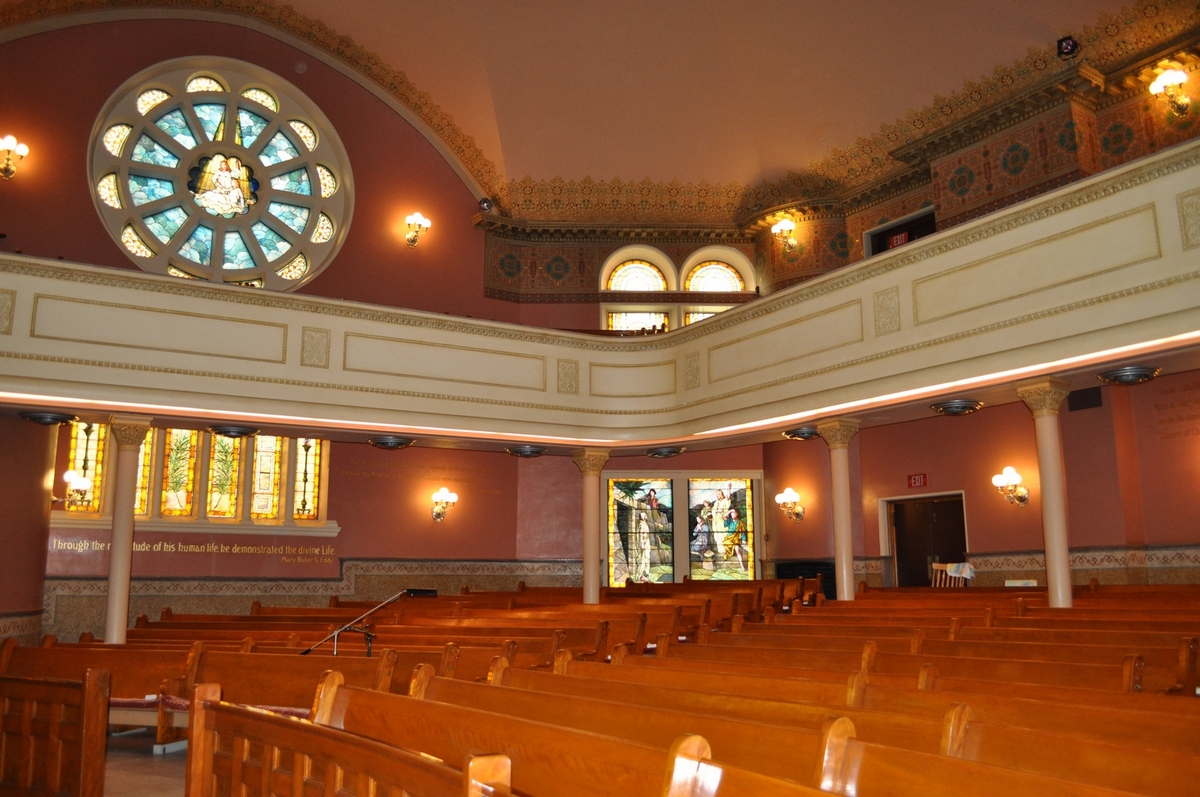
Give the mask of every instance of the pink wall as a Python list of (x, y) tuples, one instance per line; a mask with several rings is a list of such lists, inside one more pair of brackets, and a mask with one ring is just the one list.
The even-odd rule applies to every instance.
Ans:
[(53, 464), (53, 445), (56, 429), (35, 424), (7, 414), (0, 414), (0, 439), (4, 442), (0, 465), (0, 515), (5, 533), (5, 553), (0, 559), (0, 614), (40, 611), (42, 607), (51, 493), (46, 481)]
[(1159, 378), (1149, 383), (1127, 388), (1135, 415), (1146, 545), (1194, 544), (1200, 541), (1200, 407), (1200, 372), (1193, 371)]
[[(829, 450), (823, 439), (806, 441), (781, 441), (763, 445), (765, 529), (771, 538), (767, 545), (768, 556), (773, 559), (831, 558), (833, 554), (831, 493), (832, 489)], [(800, 495), (800, 504), (805, 507), (805, 518), (798, 522), (790, 521), (775, 504), (773, 497), (781, 492), (789, 486)], [(852, 489), (852, 502), (856, 496)], [(856, 440), (851, 446), (857, 448)]]
[[(126, 269), (135, 267), (103, 229), (90, 197), (86, 167), (89, 135), (103, 104), (124, 81), (146, 67), (171, 58), (193, 55), (225, 56), (253, 62), (296, 84), (326, 113), (349, 153), (355, 184), (355, 209), (347, 239), (335, 261), (302, 292), (323, 296), (496, 320), (517, 321), (517, 305), (483, 298), (483, 234), (469, 222), (479, 206), (449, 164), (413, 127), (360, 85), (287, 44), (244, 28), (217, 23), (181, 21), (134, 21), (88, 25), (31, 36), (0, 46), (0, 73), (5, 74), (5, 129), (30, 145), (31, 155), (21, 164), (19, 177), (0, 191), (0, 252), (20, 250), (26, 254)], [(418, 209), (434, 223), (417, 248), (411, 249), (403, 242), (403, 217)], [(69, 220), (71, 235), (63, 235), (63, 220)], [(308, 65), (302, 74), (295, 70), (299, 61)]]
[(544, 456), (539, 458), (518, 460), (516, 558), (521, 560), (538, 559), (582, 559), (582, 476), (571, 458), (559, 456)]
[(1122, 513), (1122, 493), (1118, 470), (1116, 434), (1111, 403), (1115, 391), (1127, 389), (1102, 387), (1103, 406), (1069, 412), (1065, 402), (1060, 412), (1060, 429), (1062, 434), (1068, 502), (1069, 543), (1074, 547), (1119, 546), (1125, 544), (1125, 523)]

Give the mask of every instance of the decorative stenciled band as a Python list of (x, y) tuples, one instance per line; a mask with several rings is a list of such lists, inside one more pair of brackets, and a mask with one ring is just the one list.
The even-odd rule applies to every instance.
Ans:
[[(1172, 546), (1147, 548), (1090, 548), (1070, 552), (1070, 568), (1075, 569), (1175, 568), (1180, 567), (1200, 567), (1200, 546)], [(967, 558), (976, 570), (981, 572), (1000, 571), (1045, 570), (1044, 554), (1038, 550), (988, 554), (967, 554)]]
[[(357, 578), (361, 576), (456, 576), (467, 578), (475, 576), (524, 578), (533, 577), (561, 579), (565, 583), (582, 583), (582, 563), (578, 560), (512, 561), (385, 560), (343, 560), (341, 580), (254, 580), (208, 579), (177, 580), (161, 579), (133, 579), (129, 592), (134, 596), (244, 596), (249, 600), (265, 597), (307, 597), (352, 596), (357, 594)], [(47, 579), (44, 588), (43, 616), (32, 615), (44, 625), (54, 625), (57, 597), (86, 597), (107, 595), (106, 579)]]
[(36, 636), (41, 637), (42, 614), (30, 613), (7, 615), (0, 615), (0, 638)]

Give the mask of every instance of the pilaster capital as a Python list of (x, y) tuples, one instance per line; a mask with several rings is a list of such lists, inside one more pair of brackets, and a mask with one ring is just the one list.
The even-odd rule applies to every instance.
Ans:
[(1034, 417), (1046, 415), (1057, 415), (1059, 407), (1070, 391), (1069, 383), (1065, 380), (1053, 377), (1018, 383), (1015, 387), (1018, 396), (1027, 406)]
[(816, 424), (817, 432), (826, 442), (830, 449), (847, 448), (859, 428), (860, 422), (856, 419), (840, 418), (821, 421)]
[(605, 449), (586, 448), (572, 454), (572, 459), (584, 476), (598, 476), (609, 458), (609, 451)]
[(149, 416), (112, 415), (109, 424), (113, 439), (117, 442), (118, 448), (140, 447), (144, 440), (153, 418)]

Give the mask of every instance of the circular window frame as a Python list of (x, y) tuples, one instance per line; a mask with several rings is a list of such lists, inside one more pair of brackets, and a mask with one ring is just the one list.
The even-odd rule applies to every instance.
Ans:
[[(265, 69), (240, 60), (215, 57), (188, 57), (161, 62), (128, 79), (108, 100), (93, 126), (87, 166), (90, 191), (97, 211), (114, 242), (144, 272), (285, 292), (293, 291), (313, 280), (331, 263), (346, 238), (353, 212), (354, 182), (348, 155), (333, 125), (315, 103), (290, 82)], [(189, 170), (216, 154), (239, 158), (252, 168), (258, 200), (243, 213), (229, 218), (214, 214), (197, 204), (188, 189)], [(138, 205), (133, 202), (129, 180), (130, 174), (171, 180), (173, 193)], [(143, 133), (180, 160), (171, 168), (132, 161), (132, 154)], [(203, 129), (195, 126), (194, 104), (225, 104), (223, 135), (210, 141)], [(202, 222), (211, 230), (208, 266), (181, 255), (180, 248)], [(250, 268), (223, 268), (225, 232), (237, 230), (254, 265)], [(155, 124), (163, 116), (183, 107), (195, 145), (189, 149)], [(163, 241), (148, 226), (145, 218), (181, 206), (188, 218)], [(233, 139), (240, 107), (268, 121), (248, 148)], [(258, 157), (283, 130), (298, 156), (267, 165)], [(305, 168), (311, 193), (306, 196), (273, 187), (271, 178)], [(269, 260), (252, 227), (261, 222), (289, 244), (287, 251)], [(308, 214), (300, 231), (270, 211), (273, 202), (307, 208)], [(131, 125), (117, 156), (105, 146), (105, 132), (119, 124)], [(110, 174), (115, 174), (121, 208), (114, 208), (102, 198), (98, 186)], [(143, 114), (136, 108), (140, 95), (155, 88), (172, 95)], [(187, 92), (188, 83), (198, 77), (211, 77), (227, 88), (222, 92)], [(278, 104), (277, 112), (241, 95), (252, 88), (267, 91)], [(311, 151), (290, 122), (299, 121), (316, 133), (316, 146)], [(122, 239), (132, 229), (152, 257), (138, 256)], [(324, 197), (318, 164), (334, 175), (337, 186), (332, 194)], [(332, 234), (324, 241), (313, 240), (322, 215), (332, 221)], [(281, 273), (293, 273), (303, 265), (304, 269), (296, 278), (285, 278)]]

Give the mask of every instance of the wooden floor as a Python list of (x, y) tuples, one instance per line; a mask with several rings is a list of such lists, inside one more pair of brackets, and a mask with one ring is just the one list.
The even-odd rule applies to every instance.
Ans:
[(155, 739), (152, 732), (146, 731), (131, 735), (109, 736), (105, 780), (105, 797), (182, 797), (184, 790), (186, 750), (164, 755), (153, 755), (152, 748)]

